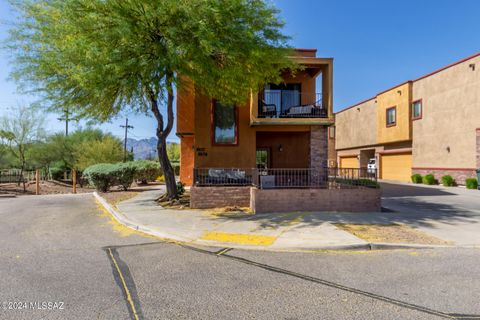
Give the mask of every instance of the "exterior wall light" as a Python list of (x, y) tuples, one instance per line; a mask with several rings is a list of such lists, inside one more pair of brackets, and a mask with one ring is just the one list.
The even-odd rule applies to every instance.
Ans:
[(283, 148), (281, 144), (278, 146), (278, 151), (281, 152), (283, 152)]
[(449, 154), (450, 152), (450, 147), (448, 146), (447, 145), (446, 149)]
[(475, 71), (475, 63), (471, 63), (470, 65), (469, 63), (469, 67), (470, 67), (472, 71)]

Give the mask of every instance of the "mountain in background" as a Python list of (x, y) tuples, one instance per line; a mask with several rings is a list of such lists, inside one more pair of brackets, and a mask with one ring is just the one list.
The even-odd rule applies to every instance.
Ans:
[[(133, 150), (135, 160), (144, 159), (154, 159), (154, 160), (158, 159), (157, 152), (157, 139), (153, 137), (150, 138), (137, 140), (130, 138), (127, 139), (127, 150)], [(178, 143), (176, 142), (166, 142), (169, 143)]]

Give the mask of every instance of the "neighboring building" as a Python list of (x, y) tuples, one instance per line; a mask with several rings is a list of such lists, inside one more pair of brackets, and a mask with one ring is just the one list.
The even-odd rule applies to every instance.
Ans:
[(336, 148), (339, 166), (345, 168), (366, 168), (369, 159), (376, 158), (379, 179), (403, 181), (410, 181), (412, 174), (419, 173), (423, 175), (431, 173), (438, 179), (447, 174), (455, 178), (457, 183), (463, 184), (466, 178), (476, 176), (475, 171), (480, 165), (480, 52), (474, 55), (414, 80), (405, 82), (378, 94), (374, 97), (354, 105), (335, 114)]
[(188, 89), (179, 90), (177, 94), (177, 133), (181, 142), (180, 180), (191, 187), (190, 206), (194, 208), (206, 208), (230, 206), (249, 206), (253, 212), (325, 211), (380, 211), (380, 193), (378, 189), (357, 185), (335, 173), (331, 175), (327, 171), (327, 163), (335, 163), (335, 151), (333, 147), (333, 137), (329, 139), (328, 128), (333, 124), (332, 95), (333, 58), (316, 58), (316, 49), (297, 49), (294, 59), (305, 68), (294, 75), (287, 71), (282, 72), (283, 84), (266, 84), (261, 92), (251, 94), (246, 104), (237, 106), (222, 105), (214, 99), (203, 96), (192, 82)]

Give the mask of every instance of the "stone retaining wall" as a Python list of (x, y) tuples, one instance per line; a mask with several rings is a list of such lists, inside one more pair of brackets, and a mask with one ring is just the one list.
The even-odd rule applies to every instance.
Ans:
[(200, 209), (232, 206), (245, 207), (250, 207), (250, 187), (229, 187), (219, 186), (217, 187), (191, 187), (190, 192), (190, 207), (193, 208)]
[(253, 212), (257, 213), (278, 212), (307, 211), (333, 211), (356, 212), (379, 212), (381, 209), (381, 190), (372, 188), (344, 189), (263, 189), (251, 188), (251, 193), (250, 206)]

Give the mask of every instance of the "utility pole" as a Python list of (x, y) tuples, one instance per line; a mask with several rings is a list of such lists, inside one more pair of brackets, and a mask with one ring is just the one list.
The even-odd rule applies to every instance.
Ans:
[(70, 118), (70, 114), (68, 108), (69, 107), (66, 107), (63, 112), (64, 114), (64, 116), (57, 119), (60, 121), (65, 121), (65, 136), (68, 136), (68, 126), (69, 120), (73, 120)]
[(125, 129), (124, 147), (124, 158), (123, 162), (126, 162), (127, 150), (127, 143), (128, 129), (133, 129), (134, 127), (130, 125), (128, 125), (128, 118), (126, 118), (126, 122), (125, 125), (121, 125), (119, 126)]

